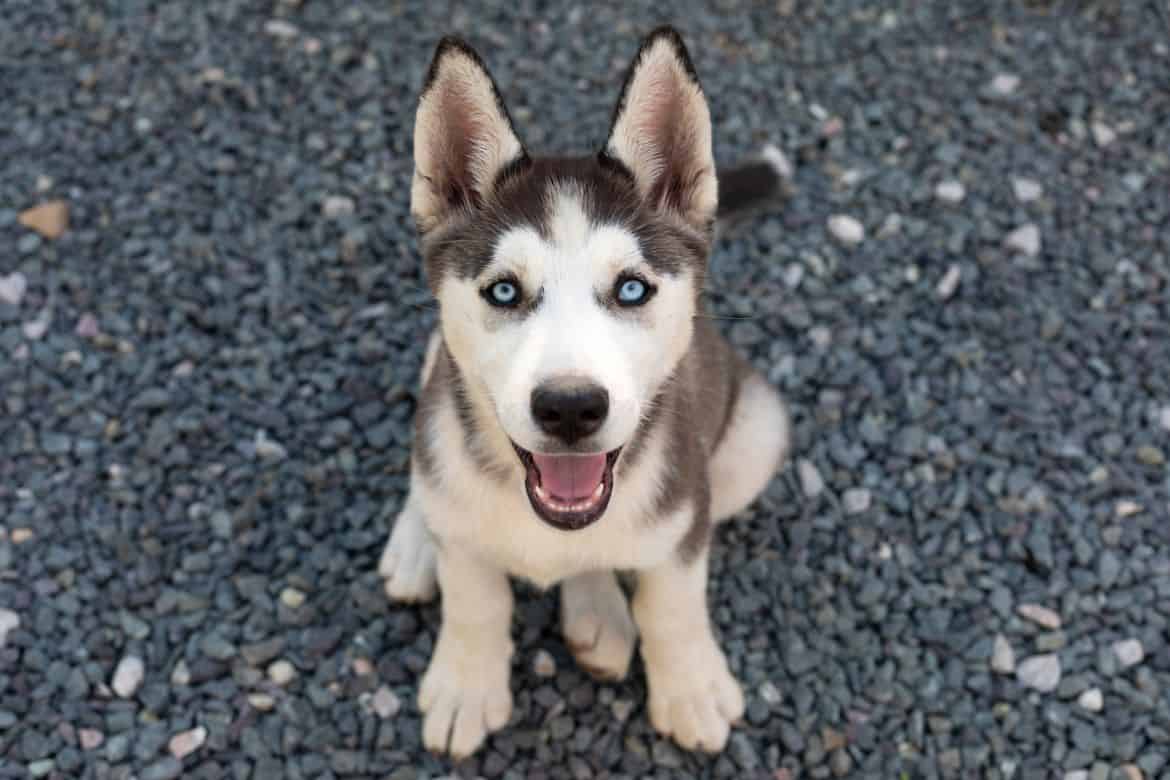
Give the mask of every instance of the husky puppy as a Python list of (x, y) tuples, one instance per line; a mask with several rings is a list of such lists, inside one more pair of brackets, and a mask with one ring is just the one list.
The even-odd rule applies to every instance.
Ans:
[[(721, 750), (744, 707), (743, 695), (712, 632), (706, 601), (709, 544), (714, 524), (746, 508), (775, 474), (789, 447), (789, 417), (777, 392), (725, 342), (699, 306), (716, 220), (764, 203), (782, 188), (779, 153), (723, 174), (724, 201), (735, 208), (721, 210), (708, 106), (683, 41), (675, 30), (662, 27), (645, 38), (624, 82), (604, 148), (589, 157), (530, 157), (482, 60), (464, 41), (448, 37), (439, 43), (417, 106), (411, 198), (428, 284), (439, 304), (440, 324), (425, 353), (408, 494), (379, 565), (392, 600), (426, 601), (442, 590), (442, 626), (418, 695), (427, 749), (467, 757), (510, 719), (512, 575), (544, 588), (560, 583), (562, 633), (580, 665), (599, 677), (618, 680), (626, 674), (639, 637), (648, 682), (652, 726), (688, 749)], [(617, 570), (633, 572), (637, 585), (629, 602), (615, 575)]]

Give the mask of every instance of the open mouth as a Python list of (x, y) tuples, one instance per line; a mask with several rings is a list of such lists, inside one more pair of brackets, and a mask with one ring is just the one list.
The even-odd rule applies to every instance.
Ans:
[(620, 447), (607, 453), (585, 454), (546, 454), (534, 453), (513, 444), (526, 472), (525, 486), (532, 508), (543, 521), (560, 530), (579, 530), (595, 522), (607, 508), (613, 490), (613, 467), (620, 452)]

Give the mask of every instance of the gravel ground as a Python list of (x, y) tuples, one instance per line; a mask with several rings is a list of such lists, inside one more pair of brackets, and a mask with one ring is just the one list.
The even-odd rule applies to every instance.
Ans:
[(555, 596), (519, 588), (514, 724), (455, 770), (422, 752), (414, 688), (436, 635), (438, 608), (392, 608), (382, 594), (375, 565), (405, 487), (415, 375), (433, 318), (407, 215), (413, 97), (438, 35), (466, 32), (489, 60), (533, 148), (577, 149), (600, 142), (625, 64), (659, 12), (516, 0), (472, 12), (442, 3), (321, 0), (306, 2), (17, 2), (5, 4), (0, 50), (0, 777), (109, 778), (511, 777), (966, 778), (1170, 779), (1170, 156), (1170, 11), (1157, 0), (897, 3), (722, 2), (677, 13), (711, 97), (719, 158), (729, 162), (770, 139), (795, 160), (797, 192), (785, 210), (718, 246), (708, 300), (731, 336), (786, 393), (795, 412), (796, 458), (754, 510), (721, 531), (711, 586), (714, 621), (750, 699), (746, 722), (721, 758), (685, 756), (649, 730), (640, 668), (624, 685), (596, 685), (574, 668), (555, 629)]

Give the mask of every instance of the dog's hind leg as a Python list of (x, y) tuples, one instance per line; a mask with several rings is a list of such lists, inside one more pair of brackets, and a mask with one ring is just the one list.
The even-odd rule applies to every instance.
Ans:
[(629, 667), (637, 637), (637, 631), (631, 616), (626, 597), (612, 571), (584, 573), (564, 581), (561, 586), (561, 624), (565, 640), (580, 666), (595, 677), (608, 680), (619, 680), (625, 677)]
[(762, 492), (786, 458), (790, 445), (790, 423), (787, 410), (777, 391), (760, 374), (752, 373), (743, 383), (728, 429), (713, 455), (709, 467), (712, 496), (711, 517), (717, 523), (743, 510)]
[(433, 599), (436, 594), (436, 549), (434, 541), (426, 525), (424, 515), (413, 488), (396, 520), (389, 540), (379, 562), (379, 572), (384, 579), (386, 593), (392, 600), (404, 602), (424, 602)]

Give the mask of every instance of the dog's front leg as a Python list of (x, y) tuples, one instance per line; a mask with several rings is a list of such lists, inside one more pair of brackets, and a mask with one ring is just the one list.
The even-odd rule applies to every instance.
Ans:
[(438, 552), (438, 576), (442, 608), (442, 622), (437, 643), (429, 666), (420, 686), (419, 705), (425, 716), (423, 734), (425, 747), (435, 752), (449, 752), (454, 758), (463, 758), (473, 753), (490, 733), (503, 727), (511, 716), (512, 700), (509, 684), (510, 664), (513, 648), (510, 635), (513, 600), (510, 584), (505, 573), (450, 544), (441, 546)]
[(648, 679), (651, 723), (658, 732), (674, 738), (684, 748), (719, 752), (726, 744), (731, 724), (743, 716), (744, 699), (739, 685), (729, 671), (726, 659), (712, 634), (706, 602), (707, 552), (705, 548), (695, 559), (687, 561), (676, 555), (656, 568), (641, 572), (632, 605), (634, 617), (642, 637), (641, 650)]

